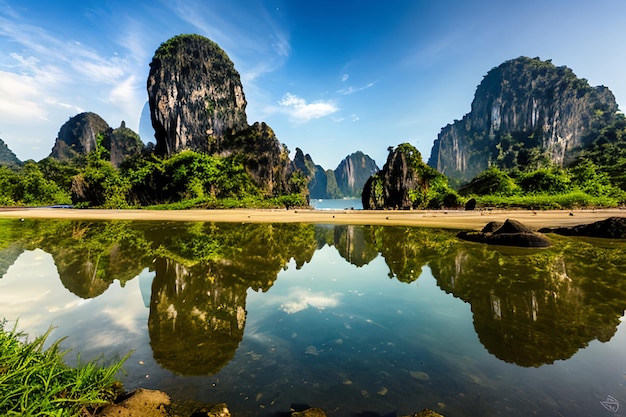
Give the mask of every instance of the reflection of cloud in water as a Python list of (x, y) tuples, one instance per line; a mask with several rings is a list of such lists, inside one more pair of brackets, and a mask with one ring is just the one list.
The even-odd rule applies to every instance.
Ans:
[(289, 314), (297, 313), (297, 312), (302, 311), (310, 307), (318, 309), (324, 309), (338, 306), (340, 303), (339, 299), (340, 295), (339, 293), (331, 294), (330, 295), (322, 293), (315, 293), (302, 289), (297, 289), (288, 297), (293, 298), (288, 301), (281, 304), (281, 310)]
[(10, 321), (19, 320), (19, 329), (27, 329), (32, 337), (44, 333), (59, 314), (65, 312), (70, 311), (83, 304), (83, 300), (65, 289), (59, 279), (55, 263), (52, 256), (39, 249), (32, 251), (24, 251), (7, 271), (0, 283), (0, 304), (2, 308), (3, 317)]

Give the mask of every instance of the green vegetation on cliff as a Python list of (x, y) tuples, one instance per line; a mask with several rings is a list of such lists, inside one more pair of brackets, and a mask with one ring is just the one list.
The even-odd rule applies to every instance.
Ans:
[(456, 207), (461, 204), (458, 194), (448, 186), (447, 178), (423, 162), (421, 154), (416, 148), (406, 142), (394, 148), (390, 147), (388, 159), (381, 171), (371, 176), (365, 185), (362, 195), (363, 209), (436, 209), (446, 207)]

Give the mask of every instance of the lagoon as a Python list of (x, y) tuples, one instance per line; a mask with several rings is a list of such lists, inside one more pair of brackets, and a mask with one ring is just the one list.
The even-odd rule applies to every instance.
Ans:
[(227, 403), (235, 416), (256, 416), (285, 412), (298, 403), (322, 408), (331, 416), (410, 414), (427, 407), (448, 416), (543, 415), (586, 416), (617, 415), (626, 399), (626, 331), (623, 317), (626, 306), (626, 243), (552, 236), (553, 248), (537, 250), (489, 247), (456, 239), (454, 231), (412, 227), (293, 224), (241, 224), (237, 223), (37, 220), (0, 220), (0, 314), (33, 337), (56, 325), (50, 341), (67, 335), (61, 346), (74, 350), (65, 357), (71, 364), (79, 351), (82, 358), (121, 356), (133, 349), (122, 376), (126, 389), (141, 387), (165, 390), (175, 399)]

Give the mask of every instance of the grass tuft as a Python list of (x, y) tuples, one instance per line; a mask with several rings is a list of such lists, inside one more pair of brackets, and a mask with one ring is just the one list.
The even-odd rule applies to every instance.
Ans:
[(17, 323), (12, 330), (5, 330), (6, 319), (0, 322), (0, 415), (7, 416), (85, 416), (92, 415), (92, 411), (113, 401), (121, 391), (121, 383), (114, 378), (131, 353), (127, 354), (120, 360), (110, 365), (103, 365), (101, 358), (80, 364), (80, 356), (76, 368), (69, 367), (63, 362), (63, 358), (68, 351), (61, 351), (59, 345), (64, 339), (57, 340), (48, 349), (43, 348), (53, 328), (29, 343), (24, 333), (17, 331)]

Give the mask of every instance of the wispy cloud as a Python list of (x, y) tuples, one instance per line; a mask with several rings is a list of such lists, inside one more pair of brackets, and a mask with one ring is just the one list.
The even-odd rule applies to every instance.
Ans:
[[(145, 93), (137, 71), (145, 70), (138, 64), (132, 52), (122, 46), (118, 53), (100, 51), (101, 45), (86, 44), (76, 39), (61, 38), (59, 34), (28, 23), (26, 19), (12, 10), (8, 11), (0, 6), (0, 37), (3, 41), (2, 49), (3, 55), (0, 59), (0, 123), (4, 140), (11, 143), (11, 148), (20, 158), (25, 154), (33, 158), (33, 149), (38, 153), (51, 148), (56, 133), (67, 118), (85, 110), (96, 111), (113, 125), (124, 119), (133, 127), (137, 124), (142, 103), (145, 99)], [(26, 127), (24, 121), (30, 121)]]
[(338, 90), (338, 93), (342, 95), (348, 95), (356, 93), (370, 88), (374, 86), (375, 85), (374, 81), (367, 84), (367, 85), (359, 87), (355, 87), (351, 86), (343, 89)]
[(179, 0), (173, 5), (172, 10), (178, 17), (193, 27), (196, 32), (209, 38), (222, 47), (234, 62), (244, 81), (252, 82), (264, 74), (273, 72), (282, 66), (291, 53), (291, 47), (288, 32), (277, 23), (277, 19), (272, 10), (265, 7), (261, 2), (252, 4), (247, 7), (234, 8), (227, 2), (222, 3), (190, 0)]
[(305, 122), (327, 116), (338, 111), (339, 109), (333, 101), (317, 101), (309, 103), (304, 99), (290, 93), (286, 93), (278, 103), (280, 111), (288, 115), (293, 120), (297, 122)]

